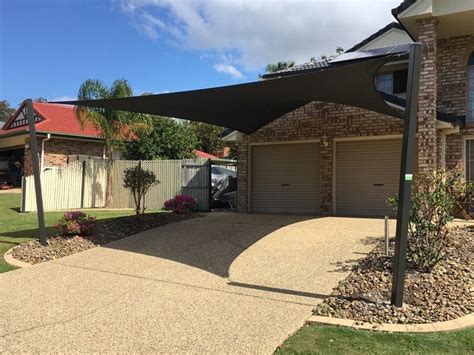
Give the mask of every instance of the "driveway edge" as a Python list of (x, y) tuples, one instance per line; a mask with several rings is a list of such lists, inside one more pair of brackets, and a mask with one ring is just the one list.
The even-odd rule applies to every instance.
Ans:
[(363, 322), (346, 319), (313, 315), (307, 320), (307, 324), (333, 325), (353, 328), (358, 329), (371, 330), (385, 332), (405, 332), (418, 333), (437, 332), (458, 330), (474, 326), (474, 313), (455, 319), (447, 321), (421, 324), (396, 324), (382, 323), (380, 324)]

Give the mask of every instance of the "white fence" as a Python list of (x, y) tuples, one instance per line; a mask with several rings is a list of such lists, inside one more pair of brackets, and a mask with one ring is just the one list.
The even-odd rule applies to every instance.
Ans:
[[(96, 208), (105, 207), (106, 181), (106, 165), (104, 160), (90, 160), (81, 162), (76, 160), (63, 168), (50, 170), (41, 173), (41, 181), (43, 193), (43, 202), (45, 210), (61, 210), (83, 208)], [(193, 196), (198, 202), (198, 210), (210, 210), (210, 165), (208, 160), (200, 159), (198, 160), (158, 160), (141, 162), (142, 168), (153, 171), (160, 183), (150, 189), (146, 197), (146, 205), (149, 210), (157, 210), (162, 208), (165, 201), (179, 194), (185, 194)], [(132, 195), (122, 184), (123, 174), (125, 169), (138, 165), (139, 161), (123, 161), (119, 160), (112, 163), (112, 184), (113, 208), (135, 208)], [(36, 211), (36, 204), (33, 175), (23, 178), (22, 212)]]

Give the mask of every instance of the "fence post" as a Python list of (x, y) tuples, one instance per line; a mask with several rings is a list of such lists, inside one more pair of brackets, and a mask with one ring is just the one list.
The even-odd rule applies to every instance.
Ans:
[(81, 202), (80, 204), (81, 208), (84, 208), (84, 204), (85, 186), (86, 168), (86, 161), (84, 160), (81, 165), (82, 166), (82, 170), (81, 189)]
[(208, 211), (212, 211), (212, 164), (211, 159), (208, 159), (208, 184), (209, 198), (209, 202)]
[(22, 176), (22, 181), (21, 185), (22, 191), (21, 210), (19, 211), (24, 212), (25, 212), (26, 206), (26, 180), (25, 176)]

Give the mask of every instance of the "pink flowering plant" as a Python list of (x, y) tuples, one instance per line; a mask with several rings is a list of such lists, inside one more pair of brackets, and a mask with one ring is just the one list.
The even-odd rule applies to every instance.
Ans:
[(75, 235), (80, 235), (84, 236), (92, 234), (94, 230), (96, 219), (95, 217), (91, 217), (80, 211), (69, 211), (64, 213), (63, 217), (57, 222), (52, 226), (57, 229), (60, 235), (66, 236)]
[(164, 206), (165, 210), (170, 210), (176, 213), (181, 213), (179, 214), (188, 213), (196, 209), (197, 205), (197, 203), (196, 199), (191, 196), (185, 195), (179, 195), (169, 200), (165, 201)]

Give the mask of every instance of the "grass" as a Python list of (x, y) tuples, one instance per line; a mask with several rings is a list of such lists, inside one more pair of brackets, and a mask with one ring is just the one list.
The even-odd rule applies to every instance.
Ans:
[[(3, 258), (4, 253), (13, 246), (38, 238), (37, 213), (20, 213), (19, 210), (21, 202), (21, 194), (15, 193), (0, 193), (0, 273), (16, 268), (6, 263)], [(130, 215), (134, 214), (134, 210), (87, 210), (88, 214), (97, 218), (98, 220)], [(54, 233), (52, 226), (63, 214), (64, 212), (45, 212), (45, 218), (48, 236)]]
[(474, 352), (474, 328), (453, 332), (431, 333), (418, 334), (412, 333), (386, 333), (352, 329), (332, 326), (309, 325), (302, 328), (284, 342), (282, 346), (274, 354), (449, 354), (466, 354)]

